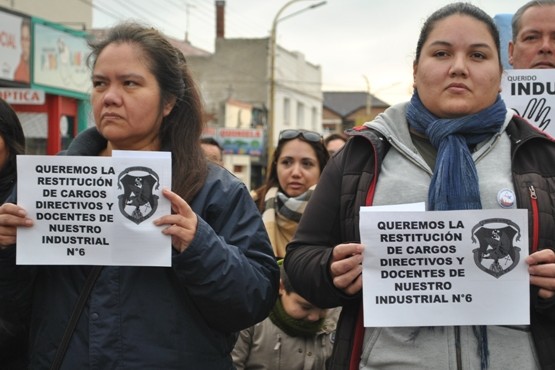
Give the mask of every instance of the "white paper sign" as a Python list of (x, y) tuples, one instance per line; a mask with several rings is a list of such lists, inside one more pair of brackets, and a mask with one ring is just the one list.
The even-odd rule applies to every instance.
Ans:
[(524, 260), (528, 254), (528, 236), (527, 211), (522, 209), (506, 210), (435, 211), (431, 212), (369, 212), (370, 207), (361, 207), (360, 216), (361, 241), (365, 246), (363, 260), (363, 291), (364, 323), (366, 327), (432, 326), (457, 325), (529, 325), (529, 277)]
[(16, 259), (17, 264), (50, 265), (111, 265), (134, 266), (171, 266), (171, 237), (162, 234), (162, 228), (154, 225), (152, 221), (163, 215), (170, 214), (171, 204), (161, 193), (163, 187), (171, 188), (171, 157), (169, 152), (160, 157), (160, 152), (136, 152), (125, 156), (100, 157), (19, 155), (17, 159), (18, 173), (18, 204), (23, 207), (34, 221), (34, 226), (30, 228), (18, 228)]
[(509, 69), (504, 72), (501, 84), (501, 95), (508, 108), (512, 108), (519, 115), (549, 134), (555, 137), (555, 69)]

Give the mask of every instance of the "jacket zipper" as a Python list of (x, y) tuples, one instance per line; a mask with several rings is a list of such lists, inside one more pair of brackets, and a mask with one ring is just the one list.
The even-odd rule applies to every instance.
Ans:
[(462, 364), (461, 343), (461, 341), (460, 326), (455, 326), (454, 329), (455, 342), (456, 356), (456, 366), (457, 370), (461, 370), (463, 369)]
[(532, 228), (532, 234), (531, 253), (535, 253), (538, 249), (539, 241), (539, 214), (537, 196), (535, 189), (533, 185), (529, 185), (528, 189), (529, 191), (531, 207), (532, 216), (532, 220), (531, 224)]
[(274, 348), (274, 351), (277, 351), (277, 366), (279, 370), (281, 367), (281, 339), (282, 339), (280, 334), (278, 334), (277, 337), (277, 342)]

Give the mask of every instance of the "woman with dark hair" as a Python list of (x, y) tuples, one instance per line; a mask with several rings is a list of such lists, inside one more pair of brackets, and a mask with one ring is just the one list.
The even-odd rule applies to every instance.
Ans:
[[(8, 103), (0, 98), (0, 204), (4, 203), (14, 188), (17, 175), (16, 156), (19, 154), (24, 154), (25, 146), (25, 139), (22, 127), (17, 115)], [(0, 364), (2, 364), (2, 368), (14, 370), (26, 368), (26, 340), (27, 330), (16, 309), (4, 306), (0, 308)]]
[(0, 98), (0, 204), (4, 203), (9, 194), (14, 186), (17, 174), (16, 157), (19, 154), (23, 154), (25, 150), (25, 139), (22, 127), (18, 117), (15, 112), (7, 102)]
[[(418, 42), (413, 66), (414, 92), (410, 101), (393, 106), (364, 126), (350, 132), (351, 138), (327, 166), (301, 221), (294, 239), (288, 246), (284, 267), (295, 290), (318, 307), (342, 307), (330, 369), (442, 370), (447, 369), (555, 369), (555, 359), (555, 167), (555, 141), (506, 108), (498, 93), (502, 74), (499, 34), (494, 22), (484, 11), (469, 3), (451, 3), (434, 12), (424, 23)], [(531, 326), (364, 327), (362, 321), (362, 271), (363, 249), (373, 247), (360, 244), (359, 211), (361, 206), (404, 204), (424, 201), (429, 211), (480, 209), (524, 208), (529, 210), (529, 256), (525, 259), (530, 277), (531, 297), (521, 297), (531, 302)]]
[(302, 214), (324, 167), (329, 159), (329, 155), (324, 145), (320, 134), (312, 131), (289, 129), (280, 132), (278, 143), (267, 176), (265, 184), (255, 191), (254, 198), (258, 205), (276, 257), (283, 258), (285, 254), (285, 248), (287, 244), (293, 237)]
[[(15, 266), (16, 227), (32, 227), (33, 222), (18, 205), (5, 203), (0, 209), (0, 298), (0, 306), (12, 301), (30, 315), (30, 369), (50, 368), (53, 362), (65, 369), (233, 369), (230, 353), (236, 338), (235, 333), (264, 319), (273, 307), (278, 292), (279, 272), (261, 218), (244, 184), (222, 168), (207, 161), (200, 147), (200, 138), (203, 124), (200, 98), (187, 67), (184, 56), (156, 30), (127, 22), (113, 28), (104, 39), (91, 45), (92, 88), (91, 103), (96, 126), (79, 134), (63, 155), (82, 156), (111, 156), (113, 150), (169, 151), (172, 155), (172, 188), (161, 192), (171, 203), (172, 212), (154, 221), (160, 232), (172, 237), (172, 266), (167, 268), (104, 266), (94, 282), (82, 313), (69, 340), (66, 352), (57, 352), (73, 308), (91, 271), (89, 266)], [(31, 286), (31, 295), (17, 294), (19, 288)]]

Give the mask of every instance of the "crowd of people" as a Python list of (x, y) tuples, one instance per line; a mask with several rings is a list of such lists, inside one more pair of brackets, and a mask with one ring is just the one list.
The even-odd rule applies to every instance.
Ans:
[[(291, 370), (450, 369), (555, 369), (555, 160), (555, 140), (507, 108), (499, 93), (502, 74), (500, 35), (492, 18), (477, 6), (456, 1), (433, 11), (421, 27), (413, 64), (413, 95), (409, 101), (394, 105), (365, 125), (324, 137), (317, 132), (300, 129), (282, 130), (263, 184), (252, 191), (223, 167), (223, 149), (217, 141), (202, 137), (203, 109), (199, 93), (183, 56), (157, 30), (130, 22), (118, 24), (101, 40), (91, 41), (91, 110), (96, 125), (78, 134), (61, 156), (111, 156), (113, 150), (171, 151), (172, 186), (160, 192), (171, 205), (171, 212), (153, 221), (159, 232), (171, 238), (171, 267), (16, 265), (17, 229), (34, 227), (35, 222), (17, 202), (16, 156), (25, 152), (25, 138), (18, 117), (8, 104), (0, 99), (0, 369), (286, 369)], [(423, 327), (363, 327), (362, 271), (364, 250), (359, 231), (359, 207), (407, 204), (425, 202), (427, 211), (521, 208), (528, 210), (529, 252), (523, 263), (527, 264), (530, 288), (530, 325), (482, 325)], [(555, 0), (533, 0), (523, 5), (512, 18), (513, 35), (508, 47), (510, 65), (517, 69), (555, 68)], [(500, 203), (500, 193), (515, 201)]]

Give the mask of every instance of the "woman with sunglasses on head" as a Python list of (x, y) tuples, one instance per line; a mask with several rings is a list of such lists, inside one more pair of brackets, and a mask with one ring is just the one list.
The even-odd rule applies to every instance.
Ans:
[[(330, 368), (335, 370), (352, 369), (362, 370), (527, 369), (555, 369), (555, 141), (506, 108), (499, 95), (502, 72), (499, 34), (492, 18), (479, 8), (468, 3), (451, 3), (434, 12), (425, 22), (420, 33), (413, 64), (414, 90), (411, 100), (391, 107), (372, 121), (350, 132), (351, 138), (329, 162), (305, 212), (293, 240), (288, 246), (284, 265), (293, 287), (298, 293), (320, 307), (342, 307)], [(373, 247), (360, 244), (359, 207), (412, 203), (426, 202), (428, 211), (475, 209), (523, 208), (529, 210), (529, 256), (525, 259), (530, 277), (530, 296), (521, 297), (531, 304), (531, 325), (513, 326), (369, 327), (363, 326), (362, 268), (363, 249)]]
[[(279, 296), (269, 316), (262, 322), (240, 332), (239, 337), (232, 353), (234, 364), (238, 370), (264, 369), (271, 370), (323, 370), (330, 355), (339, 311), (321, 309), (294, 292), (282, 267)], [(320, 134), (312, 131), (289, 129), (280, 132), (279, 139), (268, 174), (266, 183), (257, 191), (258, 203), (276, 257), (281, 265), (287, 243), (291, 240), (307, 203), (311, 196), (329, 156)]]
[(293, 237), (302, 214), (324, 167), (329, 159), (329, 155), (323, 143), (322, 136), (318, 133), (312, 131), (291, 129), (280, 131), (279, 138), (267, 176), (266, 183), (256, 190), (254, 198), (263, 216), (263, 220), (271, 242), (276, 258), (283, 258), (285, 254), (285, 248), (287, 244)]

